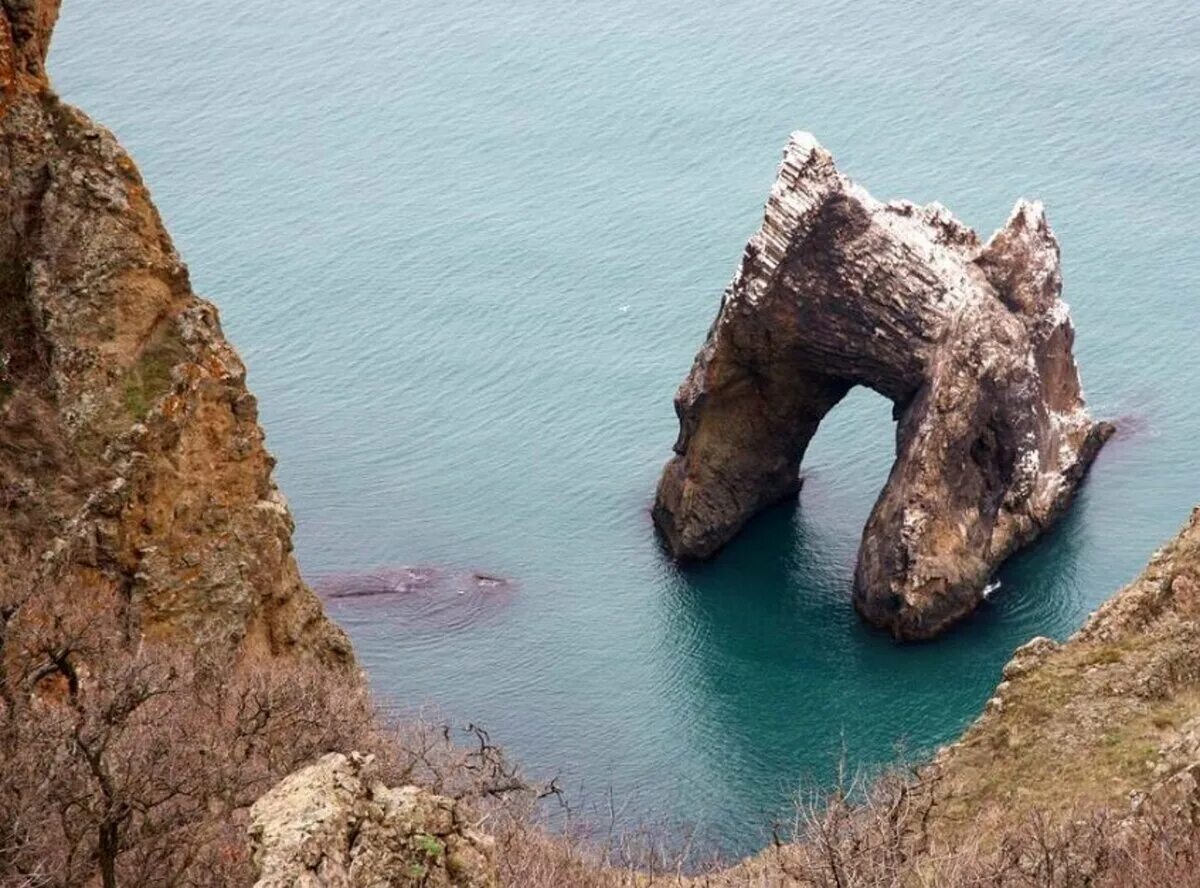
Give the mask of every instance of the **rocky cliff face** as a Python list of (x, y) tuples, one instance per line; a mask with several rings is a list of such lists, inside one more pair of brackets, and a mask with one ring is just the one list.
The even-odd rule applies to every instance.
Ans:
[(1039, 637), (1017, 650), (984, 713), (957, 743), (940, 752), (933, 766), (940, 775), (940, 819), (950, 831), (979, 823), (1013, 821), (1034, 811), (1048, 816), (1108, 805), (1135, 811), (1146, 797), (1178, 794), (1181, 785), (1190, 786), (1196, 811), (1200, 815), (1200, 795), (1194, 778), (1200, 774), (1200, 512), (1197, 508), (1179, 534), (1155, 553), (1142, 574), (1103, 605), (1074, 637), (1061, 644)]
[(1006, 226), (985, 243), (941, 206), (878, 201), (838, 172), (830, 154), (807, 134), (794, 134), (788, 146), (759, 231), (751, 240), (702, 349), (675, 399), (681, 432), (658, 489), (653, 516), (675, 556), (710, 557), (762, 508), (800, 489), (799, 463), (822, 418), (854, 385), (867, 385), (892, 400), (897, 424), (897, 459), (864, 531), (855, 578), (855, 605), (867, 619), (903, 638), (929, 638), (976, 607), (991, 573), (1004, 558), (1034, 538), (1064, 511), (1111, 426), (1091, 421), (1085, 409), (1072, 353), (1073, 331), (1061, 290), (1058, 244), (1039, 205), (1019, 201)]
[(0, 5), (0, 199), (7, 222), (0, 230), (0, 502), (0, 582), (19, 584), (51, 572), (115, 589), (127, 604), (131, 634), (176, 638), (251, 653), (294, 652), (344, 666), (353, 660), (349, 645), (299, 578), (291, 543), (292, 520), (277, 488), (241, 360), (223, 337), (215, 307), (197, 296), (133, 162), (108, 132), (56, 98), (43, 66), (58, 7), (58, 0), (1, 0)]

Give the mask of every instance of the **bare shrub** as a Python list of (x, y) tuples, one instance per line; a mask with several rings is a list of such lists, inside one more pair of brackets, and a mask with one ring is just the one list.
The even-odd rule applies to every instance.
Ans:
[(373, 753), (379, 777), (392, 786), (415, 784), (468, 803), (477, 827), (496, 838), (500, 883), (508, 888), (614, 888), (680, 885), (758, 888), (799, 885), (829, 888), (1085, 886), (1135, 888), (1200, 886), (1200, 799), (1146, 807), (1135, 817), (1124, 811), (1082, 811), (1070, 816), (1033, 815), (1007, 827), (949, 836), (939, 818), (937, 773), (900, 768), (870, 780), (842, 773), (833, 791), (805, 793), (770, 847), (749, 861), (722, 870), (712, 854), (672, 828), (621, 829), (621, 810), (609, 793), (602, 810), (582, 816), (570, 806), (555, 781), (539, 787), (527, 780), (482, 727), (470, 725), (460, 732), (426, 718), (381, 719), (356, 678), (291, 661), (239, 662), (130, 639), (122, 597), (99, 580), (93, 588), (78, 580), (0, 585), (0, 887), (55, 888), (70, 886), (247, 885), (253, 877), (245, 833), (248, 807), (284, 776), (330, 751)]
[(282, 776), (326, 751), (369, 745), (376, 736), (372, 713), (361, 691), (347, 678), (292, 664), (235, 664), (148, 643), (128, 643), (122, 622), (122, 601), (102, 584), (85, 589), (75, 584), (47, 583), (6, 608), (0, 647), (3, 664), (0, 722), (0, 885), (88, 885), (242, 884), (250, 880), (244, 835), (245, 808)]
[(798, 803), (790, 831), (759, 858), (759, 865), (738, 867), (716, 878), (712, 885), (801, 885), (819, 888), (869, 888), (989, 886), (996, 888), (1124, 888), (1149, 888), (1168, 885), (1178, 888), (1200, 887), (1200, 826), (1193, 803), (1144, 810), (1136, 815), (1105, 809), (1058, 813), (1034, 812), (1014, 822), (984, 830), (948, 829), (938, 822), (938, 772), (898, 768), (871, 782), (840, 779), (832, 794), (808, 793)]
[(536, 793), (483, 728), (472, 725), (460, 732), (420, 719), (390, 720), (379, 717), (358, 678), (290, 659), (235, 662), (225, 657), (130, 638), (126, 601), (106, 583), (38, 577), (35, 565), (27, 565), (26, 582), (0, 584), (0, 883), (4, 888), (89, 885), (244, 885), (253, 881), (246, 836), (249, 806), (287, 774), (331, 751), (373, 753), (380, 778), (391, 785), (419, 784), (437, 793), (471, 801), (484, 821), (516, 822), (515, 812), (536, 801)]

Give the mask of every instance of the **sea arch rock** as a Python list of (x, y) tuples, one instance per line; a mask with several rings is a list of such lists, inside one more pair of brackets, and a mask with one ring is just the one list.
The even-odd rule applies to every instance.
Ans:
[(764, 507), (799, 491), (801, 459), (822, 418), (855, 386), (866, 385), (893, 401), (897, 432), (897, 458), (864, 530), (854, 580), (854, 603), (864, 618), (902, 638), (929, 638), (976, 608), (994, 568), (1062, 515), (1112, 426), (1091, 419), (1085, 408), (1072, 350), (1074, 331), (1061, 292), (1060, 249), (1040, 204), (1019, 200), (1007, 223), (986, 243), (939, 204), (881, 203), (839, 172), (830, 153), (807, 133), (794, 133), (788, 143), (760, 230), (751, 238), (705, 342), (674, 400), (681, 431), (659, 485), (652, 516), (677, 558), (710, 558)]

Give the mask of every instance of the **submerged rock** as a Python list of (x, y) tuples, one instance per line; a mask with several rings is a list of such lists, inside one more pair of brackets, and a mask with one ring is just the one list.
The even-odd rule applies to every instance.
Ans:
[(703, 346), (675, 399), (681, 432), (660, 482), (652, 515), (673, 554), (687, 559), (712, 556), (761, 509), (800, 490), (799, 463), (821, 420), (855, 385), (866, 385), (892, 400), (897, 427), (897, 459), (864, 531), (854, 581), (854, 601), (862, 616), (902, 638), (929, 638), (977, 607), (996, 565), (1062, 515), (1112, 425), (1094, 422), (1086, 412), (1072, 351), (1074, 332), (1061, 292), (1059, 248), (1039, 203), (1018, 202), (1006, 225), (986, 243), (939, 204), (881, 203), (837, 171), (832, 156), (808, 134), (796, 133), (789, 142), (758, 233), (752, 237)]
[(296, 886), (343, 888), (410, 885), (434, 888), (490, 888), (495, 885), (494, 840), (475, 831), (460, 803), (413, 786), (389, 788), (371, 777), (371, 757), (330, 752), (315, 763), (288, 776), (252, 805), (250, 835), (254, 865), (258, 874), (257, 888), (292, 888)]
[(369, 606), (373, 620), (385, 619), (401, 629), (446, 631), (468, 628), (492, 616), (511, 602), (516, 586), (512, 580), (494, 574), (431, 566), (382, 568), (362, 573), (343, 573), (326, 575), (312, 580), (313, 589), (325, 600), (334, 617), (348, 616)]
[(325, 597), (333, 599), (422, 594), (467, 594), (472, 591), (487, 592), (509, 592), (514, 586), (511, 580), (497, 575), (472, 571), (460, 571), (428, 566), (381, 568), (370, 572), (328, 574), (313, 581), (314, 588)]

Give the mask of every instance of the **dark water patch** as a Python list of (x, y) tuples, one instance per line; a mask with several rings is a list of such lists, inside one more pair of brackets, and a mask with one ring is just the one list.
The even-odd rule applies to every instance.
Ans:
[(1113, 439), (1115, 441), (1124, 441), (1129, 439), (1140, 438), (1153, 434), (1153, 427), (1149, 416), (1142, 412), (1128, 412), (1121, 415), (1111, 420), (1116, 429)]
[[(748, 854), (771, 840), (763, 826), (792, 812), (789, 788), (805, 777), (833, 780), (842, 754), (854, 769), (892, 760), (897, 740), (921, 751), (951, 740), (983, 707), (1014, 648), (1036, 635), (1066, 637), (1176, 529), (1192, 505), (1200, 462), (1200, 362), (1193, 359), (1200, 308), (1200, 242), (1194, 236), (1200, 177), (1186, 174), (1200, 131), (1193, 86), (1200, 77), (1200, 21), (1188, 3), (941, 4), (728, 2), (474, 3), (466, 19), (455, 5), (364, 1), (337, 6), (318, 0), (250, 4), (236, 17), (218, 0), (171, 3), (66, 3), (50, 63), (58, 90), (115, 129), (136, 157), (202, 290), (220, 303), (224, 327), (243, 353), (296, 521), (296, 555), (312, 577), (358, 565), (492, 566), (520, 579), (517, 593), (446, 587), (327, 599), (379, 694), (413, 706), (436, 701), (460, 723), (482, 723), (531, 774), (566, 771), (621, 803), (617, 828), (666, 817), (697, 823)], [(670, 399), (691, 363), (749, 235), (756, 228), (788, 131), (813, 130), (851, 174), (877, 194), (941, 201), (984, 233), (1002, 224), (1018, 194), (1044, 199), (1061, 242), (1083, 383), (1096, 417), (1116, 419), (1123, 435), (1106, 446), (1065, 523), (997, 573), (1004, 586), (973, 616), (933, 645), (901, 646), (859, 621), (849, 598), (861, 532), (895, 457), (890, 403), (861, 387), (826, 417), (803, 460), (807, 480), (799, 499), (759, 518), (714, 562), (681, 570), (661, 553), (647, 514), (678, 427)], [(953, 91), (928, 55), (957, 59)], [(807, 34), (805, 58), (796, 55), (795, 33)]]
[(327, 608), (335, 619), (354, 619), (366, 617), (387, 622), (398, 628), (416, 630), (456, 630), (468, 628), (490, 618), (510, 603), (516, 587), (512, 580), (494, 573), (433, 566), (407, 566), (375, 569), (369, 572), (329, 574), (311, 579), (310, 584), (326, 603)]

